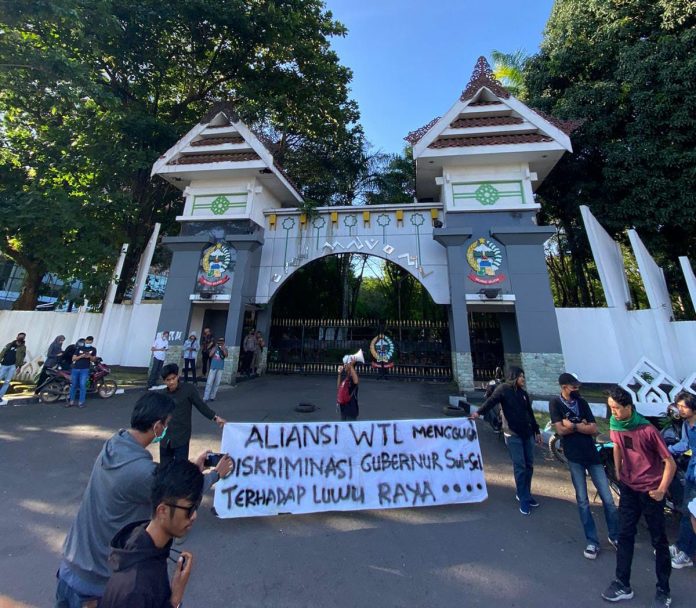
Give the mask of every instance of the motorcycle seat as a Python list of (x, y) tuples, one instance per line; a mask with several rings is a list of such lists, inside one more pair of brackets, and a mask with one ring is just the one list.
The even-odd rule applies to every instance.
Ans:
[(613, 443), (609, 435), (602, 433), (600, 433), (600, 434), (596, 436), (595, 440), (597, 444), (601, 445), (605, 445), (611, 443)]

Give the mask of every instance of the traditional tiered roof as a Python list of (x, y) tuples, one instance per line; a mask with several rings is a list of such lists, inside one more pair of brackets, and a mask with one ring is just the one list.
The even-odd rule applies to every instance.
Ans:
[(469, 82), (459, 98), (447, 113), (412, 132), (405, 138), (413, 147), (413, 154), (417, 170), (417, 196), (430, 198), (436, 195), (434, 185), (430, 186), (442, 172), (445, 166), (460, 166), (469, 164), (474, 156), (479, 164), (488, 158), (495, 164), (505, 161), (528, 163), (532, 171), (538, 173), (538, 185), (565, 151), (572, 151), (569, 134), (580, 123), (573, 121), (564, 121), (551, 117), (540, 111), (530, 108), (513, 96), (495, 77), (485, 57), (479, 57)]
[(294, 205), (303, 202), (299, 190), (292, 182), (271, 153), (272, 143), (243, 123), (230, 104), (217, 104), (206, 113), (199, 123), (158, 159), (152, 170), (152, 175), (159, 175), (182, 190), (193, 181), (202, 181), (212, 178), (216, 179), (240, 177), (246, 179), (254, 178), (263, 182), (283, 204)]

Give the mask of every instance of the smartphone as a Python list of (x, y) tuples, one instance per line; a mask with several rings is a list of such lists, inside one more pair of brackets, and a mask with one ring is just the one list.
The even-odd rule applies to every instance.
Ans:
[(209, 453), (206, 457), (204, 461), (204, 467), (208, 468), (217, 466), (220, 461), (225, 454), (223, 453)]

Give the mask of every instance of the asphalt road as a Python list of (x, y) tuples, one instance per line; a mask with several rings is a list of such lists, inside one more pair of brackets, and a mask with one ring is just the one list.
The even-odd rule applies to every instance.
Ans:
[[(567, 472), (538, 448), (533, 490), (542, 505), (527, 518), (518, 513), (510, 465), (505, 446), (479, 421), (489, 499), (482, 504), (220, 520), (211, 513), (212, 496), (206, 496), (194, 529), (182, 546), (195, 554), (195, 569), (185, 597), (186, 607), (358, 607), (541, 606), (586, 607), (607, 605), (599, 595), (613, 577), (615, 554), (607, 545), (594, 563), (583, 558), (584, 541)], [(34, 404), (0, 409), (0, 606), (51, 607), (62, 544), (103, 441), (120, 427), (126, 427), (139, 390), (107, 400), (91, 399), (84, 410)], [(229, 421), (336, 420), (334, 378), (268, 376), (219, 392), (215, 409)], [(361, 420), (441, 417), (450, 387), (436, 384), (371, 381), (361, 384)], [(632, 580), (636, 597), (626, 605), (649, 606), (654, 593), (654, 561), (646, 528), (640, 527)], [(693, 568), (672, 573), (673, 606), (696, 606), (696, 573)], [(194, 411), (192, 454), (219, 447), (218, 428)], [(321, 408), (312, 414), (298, 414), (292, 410), (299, 401), (315, 402)], [(606, 537), (600, 502), (594, 509), (602, 537)]]

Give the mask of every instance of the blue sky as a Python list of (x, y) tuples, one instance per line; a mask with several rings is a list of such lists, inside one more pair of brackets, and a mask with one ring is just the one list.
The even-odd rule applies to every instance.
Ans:
[(538, 50), (545, 24), (550, 14), (553, 0), (325, 0), (336, 19), (348, 27), (348, 37), (332, 39), (332, 44), (342, 63), (353, 70), (352, 97), (359, 103), (362, 123), (368, 140), (378, 149), (392, 153), (400, 152), (405, 144), (403, 136), (449, 110), (467, 84), (477, 58), (481, 55), (489, 56), (492, 49), (508, 52), (523, 49), (530, 55)]

